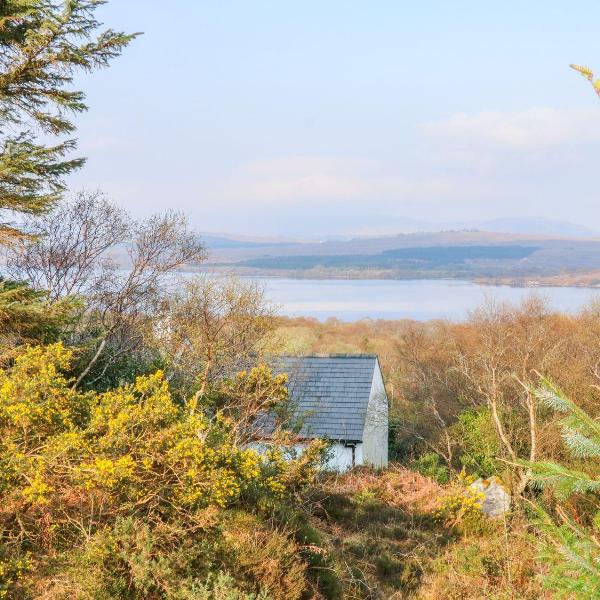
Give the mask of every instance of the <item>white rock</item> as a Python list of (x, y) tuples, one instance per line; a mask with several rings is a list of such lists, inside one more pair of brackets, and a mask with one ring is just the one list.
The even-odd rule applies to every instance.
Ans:
[(510, 510), (511, 500), (511, 496), (499, 479), (493, 477), (489, 479), (477, 479), (470, 487), (484, 495), (484, 499), (482, 503), (482, 510), (483, 514), (489, 517), (494, 518), (502, 516)]

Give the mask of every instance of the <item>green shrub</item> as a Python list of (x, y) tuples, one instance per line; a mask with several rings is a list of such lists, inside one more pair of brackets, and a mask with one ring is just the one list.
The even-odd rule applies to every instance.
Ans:
[(442, 463), (442, 459), (436, 452), (427, 452), (416, 459), (411, 466), (414, 470), (442, 484), (448, 483), (449, 479), (449, 470), (447, 466)]
[(161, 524), (153, 526), (132, 517), (116, 520), (115, 525), (97, 532), (84, 547), (75, 549), (63, 557), (63, 561), (68, 563), (67, 567), (62, 566), (62, 586), (54, 591), (53, 596), (57, 598), (137, 600), (152, 597), (159, 597), (171, 600), (196, 597), (190, 593), (199, 581), (207, 582), (218, 546), (218, 531), (214, 528), (206, 530), (203, 536), (195, 535), (185, 527)]
[(338, 571), (337, 566), (333, 560), (331, 555), (326, 549), (327, 544), (322, 535), (308, 520), (306, 514), (283, 506), (279, 510), (276, 516), (279, 526), (293, 531), (294, 538), (299, 546), (300, 555), (307, 564), (307, 574), (313, 586), (328, 600), (337, 600), (343, 598), (343, 588)]
[[(298, 600), (308, 587), (307, 565), (291, 530), (267, 521), (273, 506), (290, 505), (294, 494), (317, 475), (322, 446), (313, 442), (297, 460), (285, 460), (282, 450), (274, 445), (264, 456), (236, 442), (235, 421), (219, 412), (212, 416), (177, 403), (162, 372), (139, 378), (133, 383), (102, 393), (77, 391), (64, 373), (68, 372), (73, 353), (59, 344), (25, 349), (8, 369), (0, 369), (0, 514), (0, 548), (10, 548), (10, 552), (0, 552), (0, 590), (6, 598), (16, 598), (15, 588), (27, 565), (20, 559), (30, 550), (35, 566), (29, 577), (32, 598), (41, 590), (52, 598), (141, 600), (147, 598), (173, 599), (185, 592), (191, 599), (220, 570), (235, 578), (240, 592), (278, 600)], [(252, 378), (259, 371), (255, 368), (243, 377)]]
[(243, 592), (236, 584), (234, 578), (227, 574), (220, 571), (216, 574), (211, 574), (204, 583), (193, 582), (189, 589), (180, 591), (175, 593), (172, 600), (271, 600), (269, 596), (264, 592), (257, 594)]
[(17, 598), (22, 597), (19, 582), (24, 575), (32, 569), (32, 561), (29, 553), (17, 553), (5, 546), (0, 545), (0, 599)]
[(493, 425), (490, 409), (485, 408), (471, 409), (461, 412), (458, 417), (458, 422), (453, 428), (453, 436), (459, 441), (458, 445), (461, 451), (460, 456), (460, 464), (470, 473), (482, 477), (487, 478), (499, 472), (500, 466), (496, 458), (501, 453), (496, 432)]

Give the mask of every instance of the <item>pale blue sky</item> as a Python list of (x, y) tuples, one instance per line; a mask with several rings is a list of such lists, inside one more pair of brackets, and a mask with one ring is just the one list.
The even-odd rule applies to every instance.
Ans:
[(391, 232), (409, 219), (450, 223), (510, 216), (541, 215), (600, 228), (600, 206), (594, 180), (600, 161), (600, 103), (584, 80), (567, 67), (573, 61), (600, 68), (600, 4), (596, 0), (567, 2), (555, 0), (516, 2), (422, 0), (418, 2), (333, 0), (273, 1), (111, 0), (99, 13), (112, 28), (145, 32), (108, 71), (81, 78), (92, 109), (80, 119), (80, 150), (90, 161), (72, 180), (73, 188), (101, 188), (138, 216), (172, 207), (184, 210), (198, 230), (253, 234), (319, 236), (331, 233)]

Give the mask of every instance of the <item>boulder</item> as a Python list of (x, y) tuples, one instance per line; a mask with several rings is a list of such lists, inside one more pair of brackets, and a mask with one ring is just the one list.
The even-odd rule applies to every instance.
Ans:
[(500, 517), (510, 510), (511, 502), (511, 495), (498, 478), (493, 477), (488, 479), (479, 479), (472, 483), (470, 487), (474, 490), (483, 494), (484, 498), (482, 502), (482, 510), (483, 514), (491, 518), (495, 518)]

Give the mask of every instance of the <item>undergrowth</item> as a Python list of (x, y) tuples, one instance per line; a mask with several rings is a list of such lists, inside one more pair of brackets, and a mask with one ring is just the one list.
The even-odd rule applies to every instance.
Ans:
[(517, 513), (498, 520), (489, 520), (476, 510), (458, 511), (448, 520), (447, 498), (454, 498), (459, 492), (458, 483), (442, 485), (414, 471), (398, 466), (383, 471), (359, 470), (339, 476), (330, 476), (314, 494), (310, 524), (320, 546), (325, 549), (327, 562), (321, 565), (337, 583), (325, 597), (367, 600), (422, 598), (427, 600), (489, 598), (500, 600), (545, 598), (541, 585), (541, 568), (537, 561), (535, 541), (531, 537), (525, 521)]

